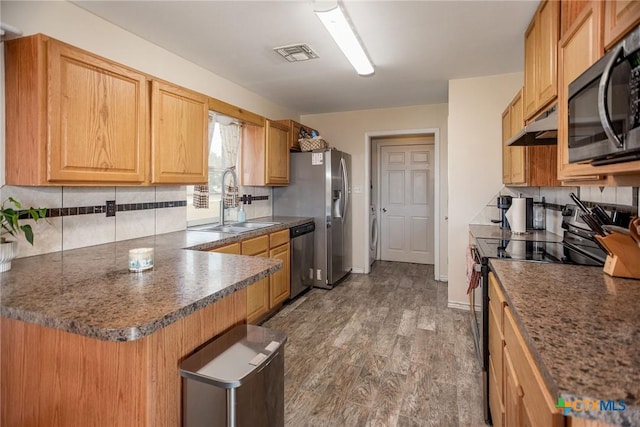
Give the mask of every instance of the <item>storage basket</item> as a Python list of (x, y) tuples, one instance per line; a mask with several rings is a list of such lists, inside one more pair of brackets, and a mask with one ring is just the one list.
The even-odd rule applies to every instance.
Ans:
[(297, 141), (299, 142), (301, 151), (309, 151), (321, 149), (326, 149), (328, 146), (327, 142), (323, 138), (319, 137), (312, 138), (301, 138)]

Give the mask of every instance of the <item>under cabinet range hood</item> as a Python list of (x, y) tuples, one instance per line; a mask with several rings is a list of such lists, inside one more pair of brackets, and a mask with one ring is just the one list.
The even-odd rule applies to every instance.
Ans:
[(540, 115), (536, 120), (527, 125), (505, 142), (505, 146), (526, 146), (553, 145), (557, 144), (558, 115), (555, 105), (548, 110)]

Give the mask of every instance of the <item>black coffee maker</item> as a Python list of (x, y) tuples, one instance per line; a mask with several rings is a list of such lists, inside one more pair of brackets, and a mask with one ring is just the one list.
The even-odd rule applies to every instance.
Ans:
[(505, 195), (503, 196), (497, 196), (497, 206), (500, 211), (500, 225), (501, 229), (505, 229), (506, 230), (510, 229), (508, 221), (506, 217), (506, 213), (512, 204), (512, 196)]

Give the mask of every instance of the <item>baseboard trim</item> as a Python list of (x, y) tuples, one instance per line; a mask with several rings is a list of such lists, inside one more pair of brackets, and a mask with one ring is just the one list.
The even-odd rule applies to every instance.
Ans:
[(446, 275), (442, 276), (439, 276), (441, 277), (437, 280), (443, 282), (448, 282), (448, 276)]
[(360, 274), (364, 274), (364, 269), (360, 268), (352, 268), (351, 273)]
[(465, 303), (456, 301), (449, 301), (448, 304), (448, 308), (461, 310), (468, 311), (469, 311), (470, 307), (469, 303)]

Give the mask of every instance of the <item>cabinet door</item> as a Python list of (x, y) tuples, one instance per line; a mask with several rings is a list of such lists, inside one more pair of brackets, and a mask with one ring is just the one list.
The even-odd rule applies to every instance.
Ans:
[(563, 180), (596, 173), (595, 169), (589, 165), (569, 164), (568, 159), (568, 87), (571, 82), (602, 56), (603, 52), (600, 21), (602, 3), (594, 1), (580, 13), (559, 44), (559, 82), (558, 105), (558, 179)]
[(542, 108), (556, 98), (557, 94), (557, 47), (559, 27), (559, 1), (546, 1), (540, 7), (537, 17), (538, 23), (537, 27), (536, 44), (537, 55), (536, 56), (536, 79), (537, 107)]
[(92, 182), (115, 182), (142, 183), (146, 177), (145, 165), (147, 161), (147, 101), (146, 80), (144, 75), (128, 68), (54, 40), (49, 40), (47, 49), (48, 87), (47, 99), (49, 128), (47, 174), (47, 181)]
[(502, 427), (504, 424), (504, 408), (501, 397), (498, 393), (502, 386), (502, 383), (497, 379), (495, 365), (493, 362), (492, 356), (490, 356), (489, 361), (489, 403), (492, 421), (494, 427)]
[[(270, 277), (266, 277), (247, 287), (247, 323), (254, 324), (262, 318), (269, 310), (269, 289)], [(265, 257), (269, 256), (267, 251), (255, 255), (253, 256)]]
[(503, 184), (511, 184), (511, 147), (506, 146), (505, 143), (511, 136), (510, 129), (511, 124), (510, 115), (510, 109), (509, 107), (503, 112), (502, 117), (502, 136), (503, 134), (502, 143), (503, 167)]
[(604, 3), (604, 41), (605, 49), (608, 49), (620, 40), (626, 33), (637, 25), (640, 21), (640, 2), (636, 0), (611, 0)]
[(283, 264), (283, 268), (279, 271), (270, 276), (269, 308), (272, 309), (286, 300), (290, 294), (290, 244), (288, 243), (270, 250), (269, 257), (282, 260)]
[(289, 182), (289, 135), (287, 126), (267, 120), (266, 129), (266, 185), (287, 185)]
[[(511, 160), (510, 161), (510, 183), (515, 184), (526, 184), (527, 179), (526, 174), (526, 147), (510, 147)], [(510, 121), (511, 135), (513, 136), (524, 127), (523, 106), (523, 91), (520, 91), (512, 101), (510, 105)]]
[(203, 184), (208, 182), (208, 98), (204, 95), (167, 83), (154, 80), (152, 84), (151, 152), (152, 156), (152, 183), (189, 184)]
[(537, 53), (536, 48), (537, 26), (537, 20), (534, 18), (525, 34), (524, 47), (525, 52), (524, 63), (524, 114), (527, 119), (533, 117), (537, 109), (536, 82), (536, 74), (537, 70), (536, 63), (536, 57)]
[(524, 396), (523, 389), (519, 383), (508, 351), (508, 346), (504, 350), (504, 384), (505, 390), (504, 397), (505, 419), (505, 427), (522, 427), (522, 399)]

